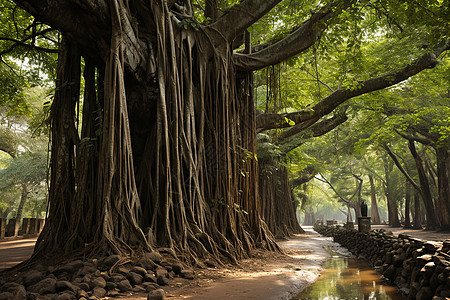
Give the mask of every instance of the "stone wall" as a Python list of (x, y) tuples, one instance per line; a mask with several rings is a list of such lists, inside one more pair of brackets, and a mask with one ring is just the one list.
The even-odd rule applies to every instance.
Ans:
[[(30, 235), (32, 236), (40, 234), (42, 230), (45, 223), (45, 219), (33, 218), (23, 218), (21, 229), (19, 231), (19, 236), (25, 236)], [(8, 223), (5, 219), (0, 219), (0, 239), (7, 237), (11, 237), (14, 236), (16, 219), (9, 219)]]
[(400, 235), (395, 237), (382, 229), (363, 233), (352, 229), (345, 229), (339, 226), (328, 226), (316, 224), (314, 229), (322, 235), (333, 237), (334, 241), (339, 243), (355, 255), (368, 261), (388, 279), (392, 282), (410, 299), (424, 300), (431, 299), (436, 300), (450, 298), (450, 240), (439, 242), (431, 242), (414, 239), (407, 235)]

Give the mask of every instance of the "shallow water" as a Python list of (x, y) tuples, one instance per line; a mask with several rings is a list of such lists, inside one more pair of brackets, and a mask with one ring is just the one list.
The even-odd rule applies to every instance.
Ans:
[(333, 253), (331, 258), (326, 262), (324, 266), (326, 270), (321, 276), (319, 280), (296, 296), (291, 300), (339, 300), (343, 299), (348, 300), (370, 300), (374, 299), (385, 300), (391, 299), (394, 300), (402, 300), (407, 299), (393, 286), (387, 285), (383, 279), (371, 266), (360, 260), (350, 257), (345, 257), (337, 255)]

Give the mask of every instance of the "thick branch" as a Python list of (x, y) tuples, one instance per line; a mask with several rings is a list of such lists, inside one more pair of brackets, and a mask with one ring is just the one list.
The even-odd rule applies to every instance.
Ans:
[[(89, 57), (93, 55), (98, 55), (93, 59), (105, 59), (110, 51), (109, 46), (111, 35), (111, 23), (110, 10), (108, 1), (100, 0), (63, 0), (59, 1), (43, 0), (14, 0), (18, 5), (33, 15), (36, 19), (57, 29), (70, 39), (79, 48), (83, 55)], [(133, 17), (129, 15), (129, 11), (122, 9), (119, 13), (121, 18), (123, 35), (123, 46), (126, 66), (137, 79), (140, 80), (140, 75), (147, 66), (148, 50), (144, 44), (139, 41), (132, 25), (136, 22)]]
[[(449, 49), (450, 42), (446, 41), (436, 48), (434, 53), (426, 53), (414, 62), (400, 69), (379, 77), (360, 82), (357, 88), (351, 87), (343, 89), (339, 89), (329, 95), (313, 107), (291, 113), (281, 114), (261, 114), (257, 116), (257, 125), (258, 131), (279, 128), (291, 128), (283, 133), (282, 138), (287, 138), (305, 129), (315, 123), (322, 117), (328, 114), (340, 105), (351, 98), (392, 86), (407, 79), (412, 76), (417, 74), (425, 69), (435, 67), (438, 63), (436, 59), (441, 53)], [(291, 127), (290, 122), (286, 122), (286, 118), (295, 122), (297, 124)]]
[(210, 25), (209, 27), (221, 33), (222, 36), (230, 43), (240, 34), (244, 32), (245, 30), (262, 17), (282, 0), (246, 0), (233, 6), (228, 12), (218, 19), (218, 21)]
[(437, 65), (436, 54), (426, 53), (412, 64), (383, 76), (367, 80), (360, 83), (357, 88), (352, 88), (340, 89), (328, 96), (312, 108), (312, 112), (308, 115), (301, 111), (298, 117), (293, 119), (297, 124), (283, 133), (281, 138), (285, 138), (293, 135), (300, 131), (304, 130), (304, 122), (313, 121), (333, 111), (337, 107), (349, 99), (371, 92), (383, 89), (394, 85), (405, 80), (414, 75), (428, 68), (432, 68)]
[(346, 121), (348, 119), (344, 111), (330, 118), (320, 121), (308, 128), (308, 130), (299, 133), (290, 137), (284, 139), (280, 139), (279, 142), (281, 152), (285, 154), (298, 147), (304, 143), (307, 138), (314, 137), (318, 137), (323, 135), (327, 133)]
[[(27, 11), (40, 21), (53, 27), (64, 33), (68, 36), (82, 48), (95, 50), (104, 52), (108, 50), (108, 42), (110, 35), (111, 23), (110, 25), (109, 11), (107, 3), (103, 1), (93, 1), (65, 0), (58, 1), (42, 0), (15, 0), (15, 3)], [(86, 24), (90, 24), (89, 30), (86, 30)]]
[(355, 0), (338, 0), (323, 7), (316, 13), (299, 28), (287, 37), (260, 51), (252, 54), (247, 55), (239, 53), (234, 53), (234, 60), (237, 68), (249, 71), (257, 70), (268, 66), (277, 64), (287, 59), (304, 51), (313, 45), (322, 33), (327, 28), (327, 21), (331, 19), (353, 3)]
[(394, 131), (402, 137), (408, 140), (411, 140), (419, 142), (425, 145), (431, 145), (435, 144), (433, 143), (434, 141), (427, 138), (425, 138), (419, 137), (414, 134), (415, 135), (410, 135), (397, 131), (399, 130), (394, 129)]

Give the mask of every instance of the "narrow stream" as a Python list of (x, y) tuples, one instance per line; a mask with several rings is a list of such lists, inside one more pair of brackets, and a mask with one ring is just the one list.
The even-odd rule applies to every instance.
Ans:
[(332, 257), (323, 265), (326, 269), (319, 280), (296, 296), (291, 300), (338, 300), (343, 299), (348, 300), (373, 299), (386, 300), (390, 299), (395, 300), (402, 300), (407, 299), (393, 286), (387, 285), (383, 278), (369, 265), (362, 261), (352, 257), (348, 257), (340, 256), (331, 250)]

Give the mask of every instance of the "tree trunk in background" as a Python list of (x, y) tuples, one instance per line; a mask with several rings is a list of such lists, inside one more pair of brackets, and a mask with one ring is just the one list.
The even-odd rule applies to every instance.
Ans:
[(5, 219), (6, 220), (8, 216), (12, 209), (12, 207), (10, 206), (6, 208), (2, 213), (2, 219)]
[[(357, 221), (360, 216), (361, 218), (361, 203), (360, 201), (356, 201), (354, 202), (352, 201), (348, 203), (348, 207), (353, 209), (355, 213), (355, 221)], [(350, 214), (350, 209), (349, 212)]]
[(439, 212), (441, 216), (441, 228), (445, 230), (450, 230), (450, 157), (449, 153), (450, 149), (447, 147), (442, 146), (440, 147), (436, 147), (437, 171), (438, 181), (438, 194)]
[(422, 191), (423, 200), (425, 205), (427, 220), (427, 226), (426, 224), (427, 229), (436, 229), (439, 225), (439, 220), (438, 220), (435, 212), (435, 208), (430, 187), (426, 173), (424, 169), (422, 160), (416, 150), (414, 141), (409, 140), (409, 148), (412, 155), (415, 161), (419, 177), (420, 186)]
[(21, 198), (17, 212), (16, 217), (16, 221), (14, 231), (14, 237), (17, 237), (19, 234), (19, 230), (23, 212), (23, 209), (28, 197), (29, 191), (28, 192), (28, 187), (26, 183), (22, 183), (22, 187)]
[(412, 187), (408, 180), (406, 180), (405, 187), (405, 219), (404, 228), (411, 228), (410, 215), (410, 211), (411, 195), (411, 191)]
[(391, 183), (390, 174), (393, 170), (393, 166), (392, 162), (386, 160), (384, 166), (385, 170), (385, 185), (384, 189), (386, 198), (387, 199), (388, 217), (388, 221), (390, 226), (393, 227), (400, 227), (401, 225), (399, 219), (398, 209), (396, 201), (397, 200), (393, 198), (391, 194), (391, 188), (392, 190)]
[(307, 226), (311, 226), (314, 225), (315, 221), (314, 210), (312, 208), (308, 208), (310, 209), (305, 210), (305, 218), (303, 224), (303, 225)]
[(372, 175), (368, 175), (369, 179), (371, 192), (371, 223), (375, 225), (381, 224), (381, 220), (379, 214), (376, 196), (376, 191), (373, 177)]
[(277, 158), (259, 161), (260, 170), (259, 175), (259, 192), (261, 199), (261, 214), (269, 228), (276, 238), (286, 238), (294, 234), (304, 232), (297, 220), (295, 203), (292, 194), (288, 179), (288, 173), (286, 167), (279, 162)]
[(414, 192), (414, 205), (413, 224), (413, 228), (416, 229), (422, 229), (421, 214), (421, 199), (418, 191), (416, 189)]

